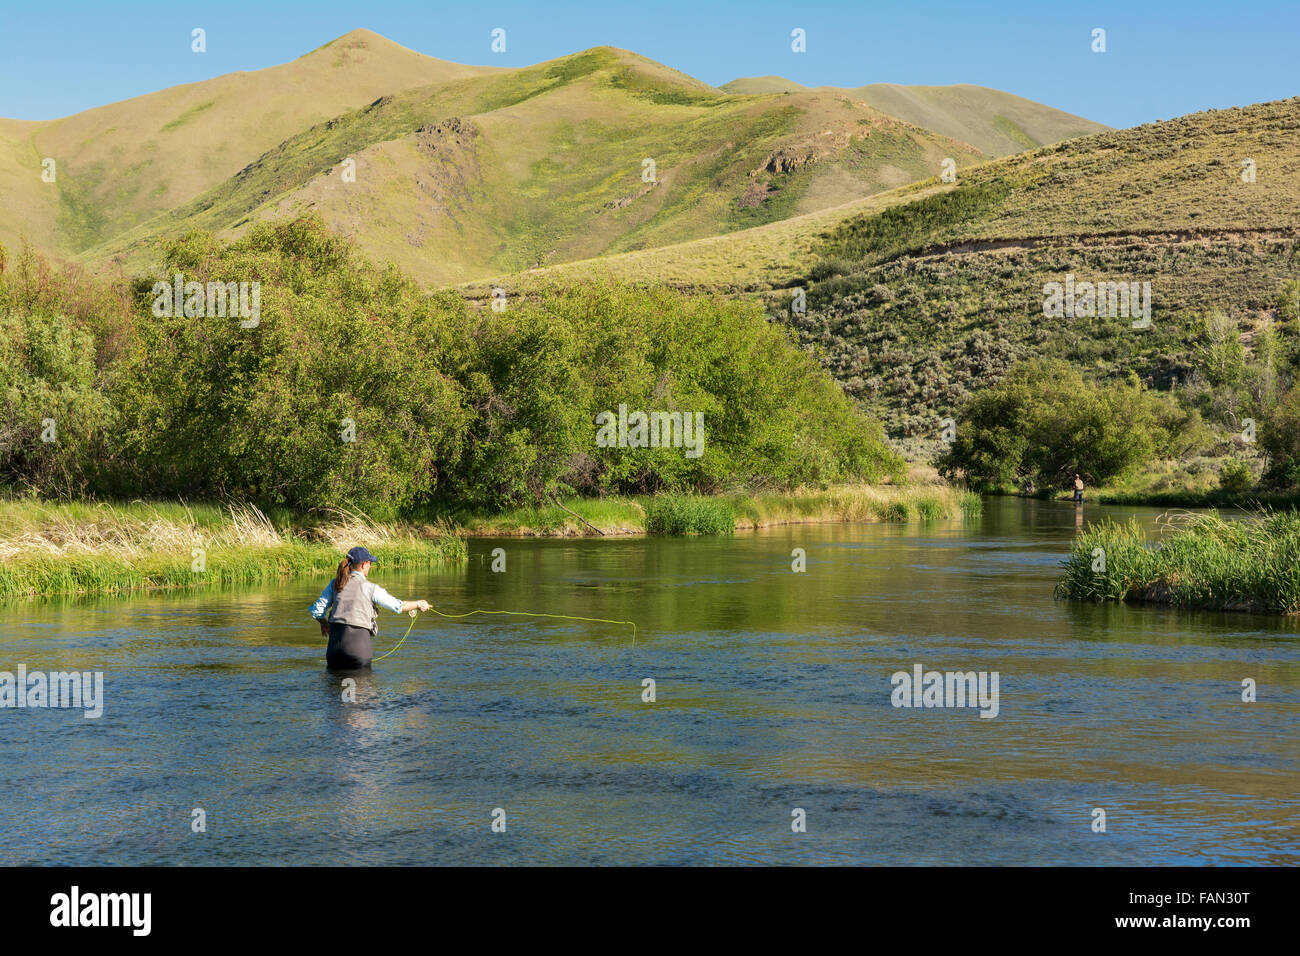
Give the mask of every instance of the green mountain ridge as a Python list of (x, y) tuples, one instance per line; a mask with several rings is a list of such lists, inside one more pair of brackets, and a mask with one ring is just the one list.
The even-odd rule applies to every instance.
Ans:
[[(948, 158), (961, 170), (985, 158), (971, 145), (833, 91), (749, 95), (723, 91), (632, 52), (604, 46), (526, 68), (470, 67), (428, 58), (360, 29), (282, 66), (177, 87), (43, 124), (0, 123), (0, 242), (26, 238), (39, 248), (95, 267), (147, 271), (156, 264), (159, 243), (199, 227), (233, 239), (257, 220), (315, 211), (335, 230), (354, 237), (369, 256), (395, 263), (429, 286), (715, 236), (833, 208), (934, 174)], [(40, 182), (40, 160), (47, 155), (59, 163), (56, 183)], [(345, 181), (343, 161), (355, 163), (356, 182)]]
[[(14, 242), (20, 234), (47, 251), (72, 255), (183, 203), (232, 176), (276, 144), (307, 127), (387, 95), (418, 86), (495, 73), (495, 68), (457, 65), (418, 54), (365, 30), (356, 30), (289, 63), (253, 72), (238, 72), (171, 88), (51, 121), (28, 123), (0, 120), (0, 234), (0, 241)], [(56, 182), (41, 182), (41, 160), (47, 157), (56, 161)]]
[[(147, 263), (151, 245), (196, 227), (234, 236), (254, 220), (315, 211), (337, 230), (355, 237), (368, 255), (393, 262), (430, 284), (722, 233), (918, 179), (950, 157), (962, 168), (980, 160), (975, 150), (865, 107), (815, 93), (795, 99), (731, 97), (626, 51), (598, 48), (538, 66), (407, 90), (319, 124), (273, 148), (226, 182), (173, 211), (84, 253), (85, 260), (111, 258), (137, 269)], [(356, 165), (356, 182), (344, 182), (340, 164), (350, 158)]]

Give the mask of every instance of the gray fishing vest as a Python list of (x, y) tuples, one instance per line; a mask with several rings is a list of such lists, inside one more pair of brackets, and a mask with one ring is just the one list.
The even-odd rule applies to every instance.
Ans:
[(336, 594), (333, 601), (327, 611), (327, 619), (332, 623), (339, 622), (368, 630), (373, 634), (377, 633), (377, 624), (378, 616), (373, 598), (376, 585), (372, 584), (361, 573), (353, 572), (341, 593)]

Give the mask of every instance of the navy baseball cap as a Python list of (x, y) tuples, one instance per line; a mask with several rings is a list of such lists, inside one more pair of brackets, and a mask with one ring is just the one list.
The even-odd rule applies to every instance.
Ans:
[(378, 563), (378, 559), (365, 547), (356, 547), (347, 552), (347, 556), (351, 565), (357, 565), (368, 561), (374, 563)]

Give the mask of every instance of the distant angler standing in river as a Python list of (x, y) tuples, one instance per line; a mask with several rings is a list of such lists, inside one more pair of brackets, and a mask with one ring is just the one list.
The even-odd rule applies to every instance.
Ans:
[(331, 669), (356, 669), (370, 667), (373, 656), (373, 639), (377, 632), (377, 607), (384, 607), (398, 614), (413, 610), (428, 611), (430, 606), (426, 600), (403, 601), (392, 596), (383, 588), (367, 579), (368, 572), (377, 559), (364, 547), (357, 547), (350, 550), (338, 566), (337, 573), (311, 607), (311, 615), (320, 623), (322, 633), (330, 636), (326, 654), (327, 667)]
[(1084, 488), (1084, 483), (1079, 474), (1075, 473), (1073, 479), (1073, 501), (1077, 504), (1082, 504), (1084, 500), (1083, 494)]

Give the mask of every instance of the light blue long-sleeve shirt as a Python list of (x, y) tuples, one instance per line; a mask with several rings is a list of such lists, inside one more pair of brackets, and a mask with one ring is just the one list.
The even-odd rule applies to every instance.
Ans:
[[(313, 618), (320, 620), (324, 619), (326, 613), (335, 596), (335, 585), (332, 578), (326, 587), (318, 598), (310, 608), (310, 612)], [(373, 602), (376, 606), (386, 608), (396, 613), (401, 613), (403, 602), (390, 594), (380, 586), (374, 584)], [(364, 577), (361, 571), (352, 571), (353, 575)]]

